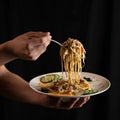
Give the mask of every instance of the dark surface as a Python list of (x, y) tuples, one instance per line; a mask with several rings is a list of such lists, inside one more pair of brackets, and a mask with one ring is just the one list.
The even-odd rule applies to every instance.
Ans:
[[(82, 70), (95, 73), (102, 75), (110, 80), (112, 85), (110, 89), (104, 93), (96, 96), (91, 97), (90, 101), (86, 104), (80, 109), (66, 110), (60, 110), (44, 108), (39, 106), (32, 105), (10, 100), (2, 97), (0, 99), (0, 120), (32, 120), (39, 119), (46, 120), (50, 119), (55, 120), (95, 120), (99, 119), (104, 120), (120, 120), (120, 114), (119, 116), (120, 107), (119, 100), (120, 102), (120, 97), (119, 93), (120, 89), (119, 70), (120, 66), (120, 53), (119, 55), (120, 47), (119, 48), (120, 40), (120, 2), (117, 0), (71, 0), (73, 1), (65, 0), (60, 0), (56, 1), (50, 0), (31, 0), (27, 1), (23, 0), (0, 0), (0, 41), (1, 43), (11, 39), (20, 34), (30, 31), (50, 31), (53, 38), (57, 40), (62, 43), (69, 37), (76, 38), (80, 40), (83, 44), (87, 52), (86, 55), (85, 66)], [(29, 82), (29, 80), (38, 75), (51, 72), (61, 71), (59, 51), (59, 46), (54, 43), (51, 43), (46, 51), (37, 61), (33, 62), (20, 60), (16, 60), (8, 64), (7, 65), (8, 69), (19, 75)]]

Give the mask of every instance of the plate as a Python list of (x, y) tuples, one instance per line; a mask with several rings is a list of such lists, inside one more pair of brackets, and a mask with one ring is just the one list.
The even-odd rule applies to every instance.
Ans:
[[(32, 89), (37, 92), (43, 94), (51, 96), (60, 97), (75, 98), (89, 96), (97, 95), (102, 93), (106, 91), (110, 88), (111, 84), (109, 80), (106, 78), (100, 75), (88, 72), (81, 72), (81, 77), (84, 78), (90, 78), (92, 81), (89, 82), (93, 90), (95, 90), (98, 92), (86, 94), (80, 95), (71, 95), (73, 96), (69, 95), (71, 96), (67, 95), (66, 96), (64, 95), (60, 95), (52, 94), (44, 92), (42, 92), (40, 86), (37, 85), (40, 83), (40, 78), (46, 75), (55, 74), (57, 74), (61, 76), (62, 74), (62, 72), (51, 72), (53, 73), (49, 73), (45, 74), (35, 77), (29, 81), (29, 84)], [(65, 75), (64, 73), (63, 75)]]

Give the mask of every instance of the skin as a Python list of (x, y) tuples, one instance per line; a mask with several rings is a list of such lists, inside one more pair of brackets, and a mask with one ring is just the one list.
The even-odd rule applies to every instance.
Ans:
[(60, 109), (68, 109), (79, 108), (83, 106), (88, 100), (89, 102), (90, 97), (75, 98), (71, 99), (70, 100), (65, 102), (60, 98), (52, 97), (38, 93), (32, 90), (29, 86), (28, 82), (27, 82), (21, 77), (16, 74), (15, 74), (8, 70), (5, 66), (7, 63), (16, 59), (20, 59), (33, 61), (37, 60), (38, 57), (45, 52), (49, 44), (50, 44), (51, 36), (49, 32), (28, 32), (18, 36), (11, 40), (0, 45), (0, 95), (8, 98), (22, 102), (38, 105), (45, 107)]

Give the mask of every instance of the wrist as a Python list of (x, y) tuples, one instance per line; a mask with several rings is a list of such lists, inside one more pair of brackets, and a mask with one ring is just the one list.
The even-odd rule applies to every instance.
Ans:
[(0, 65), (3, 65), (15, 59), (16, 59), (15, 56), (12, 55), (10, 49), (9, 51), (9, 46), (7, 42), (0, 45)]

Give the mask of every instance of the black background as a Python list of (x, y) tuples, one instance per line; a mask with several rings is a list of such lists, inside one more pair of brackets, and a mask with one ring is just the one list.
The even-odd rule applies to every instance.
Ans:
[[(109, 90), (103, 93), (96, 96), (91, 97), (90, 101), (83, 106), (83, 107), (79, 109), (68, 110), (61, 110), (45, 108), (35, 105), (28, 104), (15, 101), (0, 97), (0, 120), (30, 120), (41, 119), (45, 120), (49, 119), (56, 120), (60, 120), (64, 119), (69, 120), (94, 120), (98, 119), (105, 120), (120, 120), (119, 110), (120, 111), (119, 105), (120, 97), (120, 81), (119, 77), (120, 59), (120, 53), (119, 55), (120, 47), (119, 48), (120, 40), (120, 1), (118, 0), (55, 0), (19, 0), (0, 0), (0, 43), (7, 41), (25, 32), (32, 31), (47, 31), (51, 32), (52, 38), (62, 43), (69, 37), (75, 38), (80, 40), (83, 44), (87, 52), (86, 55), (85, 66), (83, 69), (83, 71), (91, 72), (102, 75), (110, 80), (111, 86)], [(59, 46), (51, 42), (46, 52), (40, 56), (38, 60), (34, 62), (27, 61), (21, 60), (16, 60), (6, 65), (8, 69), (19, 75), (29, 82), (32, 78), (38, 75), (51, 72), (61, 71), (59, 51)]]

